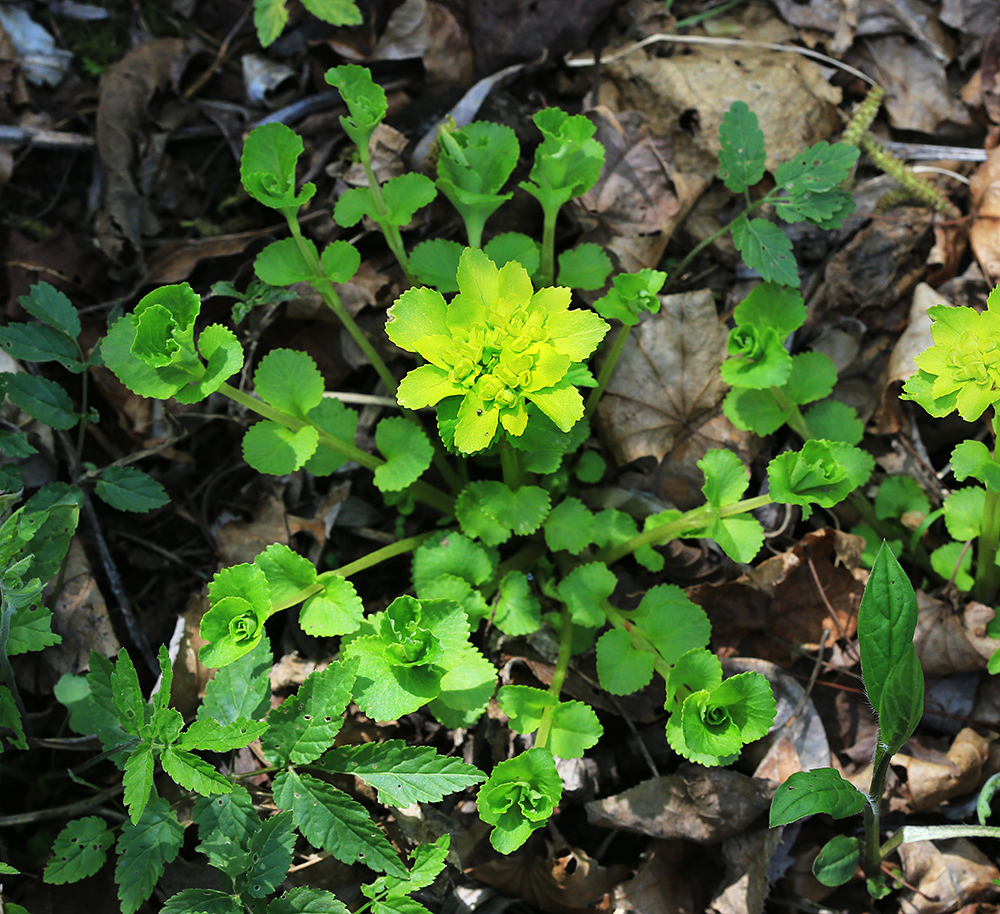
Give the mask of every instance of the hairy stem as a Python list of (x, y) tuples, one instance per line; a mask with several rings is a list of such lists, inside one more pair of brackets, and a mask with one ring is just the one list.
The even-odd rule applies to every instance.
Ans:
[(880, 814), (882, 798), (891, 757), (884, 743), (878, 741), (873, 762), (873, 772), (871, 785), (863, 812), (865, 834), (862, 865), (866, 875), (870, 878), (875, 878), (880, 872), (882, 859), (880, 829)]

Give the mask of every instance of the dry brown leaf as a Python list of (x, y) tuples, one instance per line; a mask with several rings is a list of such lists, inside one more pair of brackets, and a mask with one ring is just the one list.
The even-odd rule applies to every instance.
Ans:
[(964, 838), (940, 842), (917, 842), (901, 845), (898, 849), (906, 882), (915, 887), (915, 891), (906, 891), (899, 899), (900, 911), (904, 914), (944, 914), (972, 902), (996, 899), (1000, 891), (992, 882), (1000, 876), (1000, 870), (971, 842)]
[(892, 759), (892, 764), (906, 769), (908, 801), (905, 805), (894, 803), (893, 808), (908, 812), (917, 812), (934, 807), (952, 798), (969, 794), (979, 786), (984, 764), (988, 757), (991, 740), (980, 735), (970, 728), (965, 728), (959, 732), (944, 759), (939, 761), (899, 754)]
[(457, 85), (467, 85), (473, 80), (473, 62), (469, 37), (456, 18), (446, 7), (428, 0), (407, 0), (393, 11), (379, 39), (372, 60), (398, 60), (419, 58), (423, 63), (425, 79), (429, 85), (453, 87)]
[(208, 258), (225, 257), (243, 253), (249, 245), (263, 236), (260, 231), (255, 230), (236, 234), (203, 238), (191, 241), (182, 241), (170, 243), (159, 247), (148, 263), (148, 269), (143, 278), (144, 283), (151, 285), (160, 285), (180, 282), (187, 279), (201, 260)]
[(782, 839), (782, 829), (764, 827), (726, 839), (722, 848), (726, 868), (721, 887), (707, 909), (710, 914), (761, 914), (769, 891), (768, 869), (771, 858)]
[(918, 620), (914, 641), (925, 675), (941, 676), (984, 669), (990, 657), (1000, 646), (1000, 642), (986, 636), (986, 626), (995, 614), (993, 609), (977, 602), (968, 603), (959, 617), (949, 605), (919, 592), (917, 596)]
[(606, 442), (621, 465), (651, 454), (660, 461), (698, 432), (700, 428), (718, 409), (727, 389), (719, 373), (719, 367), (726, 356), (727, 331), (718, 318), (712, 293), (704, 290), (661, 297), (662, 307), (658, 314), (648, 316), (632, 329), (598, 410), (598, 417)]
[(631, 876), (631, 868), (621, 865), (604, 867), (580, 848), (567, 848), (548, 858), (535, 857), (524, 854), (499, 858), (469, 869), (467, 873), (477, 880), (502, 891), (505, 895), (517, 897), (550, 914), (571, 914), (578, 911), (595, 910), (594, 906), (617, 885)]
[(989, 151), (987, 160), (977, 168), (970, 179), (971, 207), (974, 217), (969, 236), (973, 250), (992, 286), (1000, 277), (1000, 146)]
[(769, 807), (775, 785), (754, 779), (728, 769), (706, 769), (685, 763), (677, 774), (649, 779), (620, 794), (586, 804), (588, 820), (593, 824), (610, 828), (618, 828), (662, 838), (685, 838), (703, 845), (715, 844), (744, 830)]
[(708, 859), (703, 849), (682, 840), (653, 840), (642, 865), (633, 879), (618, 886), (615, 893), (615, 910), (635, 914), (691, 914), (705, 910), (709, 897), (708, 889), (717, 879), (716, 861)]

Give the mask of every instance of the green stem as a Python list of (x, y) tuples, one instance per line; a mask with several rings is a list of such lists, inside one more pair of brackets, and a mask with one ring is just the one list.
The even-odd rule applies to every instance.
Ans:
[(380, 549), (374, 551), (352, 562), (333, 570), (334, 573), (346, 578), (361, 571), (387, 560), (414, 550), (427, 540), (436, 535), (438, 531), (431, 531), (399, 540)]
[(790, 401), (779, 387), (771, 386), (770, 391), (780, 409), (785, 413), (787, 425), (805, 441), (811, 440), (816, 437), (812, 432), (807, 422), (801, 412), (798, 405)]
[(959, 825), (923, 826), (903, 826), (886, 842), (881, 846), (880, 855), (883, 859), (899, 846), (903, 844), (925, 841), (947, 840), (959, 837), (983, 837), (1000, 838), (1000, 827), (981, 825)]
[(972, 592), (973, 597), (982, 602), (991, 603), (995, 596), (1000, 578), (1000, 567), (996, 562), (998, 546), (1000, 542), (1000, 494), (986, 490), (982, 526), (977, 546), (976, 580)]
[(740, 219), (746, 219), (746, 211), (741, 216), (714, 232), (700, 242), (671, 270), (671, 274), (660, 294), (666, 294), (683, 276), (684, 272), (693, 260), (707, 247), (720, 237), (731, 231)]
[(616, 606), (605, 600), (602, 605), (608, 621), (611, 625), (624, 631), (630, 636), (633, 648), (652, 654), (654, 658), (654, 668), (666, 682), (673, 667), (664, 658), (653, 642), (640, 633)]
[[(384, 460), (366, 452), (347, 442), (334, 436), (310, 422), (291, 415), (239, 390), (224, 382), (217, 390), (246, 408), (293, 431), (309, 426), (317, 427), (319, 435), (319, 441), (349, 459), (372, 471), (385, 464)], [(411, 484), (410, 491), (417, 500), (439, 510), (449, 516), (454, 516), (455, 499), (446, 493), (427, 483), (419, 480)]]
[(543, 204), (543, 231), (541, 253), (541, 262), (537, 286), (542, 287), (553, 285), (555, 272), (555, 257), (554, 252), (556, 221), (561, 206), (547, 206)]
[(609, 565), (645, 545), (661, 545), (688, 532), (701, 529), (717, 517), (723, 518), (749, 512), (772, 503), (771, 495), (761, 495), (718, 508), (708, 505), (684, 513), (681, 517), (638, 534), (618, 546), (607, 548), (598, 552), (593, 559)]
[(7, 653), (7, 647), (14, 607), (13, 602), (5, 589), (0, 589), (0, 672), (13, 697), (16, 709), (21, 719), (23, 728), (28, 731), (28, 722), (26, 710), (17, 687), (13, 669)]
[(863, 813), (865, 834), (862, 865), (866, 875), (870, 878), (878, 877), (883, 856), (881, 852), (880, 815), (882, 798), (891, 757), (884, 743), (878, 742), (873, 761), (873, 772), (871, 784)]
[(631, 325), (622, 325), (619, 330), (614, 342), (602, 366), (597, 379), (597, 386), (592, 389), (587, 401), (585, 411), (585, 418), (589, 418), (595, 410), (609, 382), (631, 330)]
[(299, 250), (317, 278), (312, 284), (326, 304), (340, 321), (362, 351), (385, 385), (391, 395), (396, 394), (397, 382), (383, 360), (367, 337), (347, 311), (331, 282), (326, 276), (313, 246), (306, 242), (297, 219), (286, 214), (288, 226)]
[[(547, 693), (559, 698), (567, 674), (572, 653), (574, 627), (569, 609), (563, 605), (560, 616), (560, 640), (557, 658), (549, 688)], [(540, 748), (547, 748), (548, 741), (552, 726), (554, 707), (548, 707), (543, 710), (541, 721), (535, 739), (535, 747)]]
[(501, 431), (500, 444), (501, 467), (504, 483), (511, 489), (516, 491), (523, 484), (524, 476), (518, 452), (510, 442), (505, 434)]
[(375, 176), (371, 161), (370, 151), (366, 142), (363, 146), (359, 146), (358, 150), (369, 185), (375, 205), (380, 217), (377, 221), (382, 229), (388, 245), (402, 268), (408, 284), (413, 285), (414, 279), (411, 273), (408, 259), (398, 226), (390, 223), (380, 184)]

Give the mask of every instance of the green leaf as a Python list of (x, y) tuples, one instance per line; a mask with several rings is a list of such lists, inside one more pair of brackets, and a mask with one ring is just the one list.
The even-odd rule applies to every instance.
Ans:
[(506, 573), (500, 583), (493, 616), (493, 623), (504, 633), (512, 636), (527, 635), (540, 630), (542, 626), (541, 605), (539, 600), (532, 592), (530, 583), (526, 574), (517, 570)]
[(303, 0), (303, 6), (313, 15), (325, 22), (338, 26), (344, 26), (361, 25), (364, 20), (355, 0)]
[(708, 536), (716, 541), (730, 559), (740, 563), (749, 563), (756, 557), (763, 545), (765, 537), (763, 526), (751, 515), (736, 515), (730, 517), (718, 518), (712, 526), (705, 531)]
[(767, 220), (759, 218), (752, 219), (740, 218), (732, 226), (733, 241), (749, 268), (758, 272), (765, 281), (795, 287), (801, 284), (791, 242), (783, 230)]
[(211, 796), (227, 793), (232, 790), (232, 782), (217, 771), (212, 765), (190, 752), (168, 745), (160, 751), (160, 759), (165, 773), (176, 783), (185, 789), (193, 791), (203, 796)]
[(837, 379), (836, 367), (827, 355), (817, 352), (803, 352), (792, 357), (792, 370), (782, 392), (789, 401), (799, 405), (815, 401), (829, 395), (832, 391)]
[(154, 762), (149, 742), (142, 742), (126, 758), (123, 780), (124, 790), (123, 801), (128, 809), (132, 823), (138, 822), (149, 802), (152, 785)]
[(117, 509), (139, 513), (145, 513), (152, 509), (162, 507), (169, 503), (170, 499), (162, 485), (146, 473), (133, 467), (109, 467), (103, 470), (94, 490), (103, 501)]
[(595, 451), (586, 451), (580, 455), (574, 470), (575, 475), (581, 482), (589, 484), (597, 484), (602, 480), (607, 468), (607, 461)]
[[(432, 180), (421, 173), (409, 172), (389, 179), (382, 186), (382, 193), (386, 209), (384, 221), (391, 225), (402, 227), (409, 224), (417, 211), (432, 202), (436, 196), (437, 191)], [(375, 219), (381, 223), (383, 219)]]
[(244, 909), (238, 897), (218, 890), (207, 889), (187, 888), (171, 896), (160, 910), (160, 914), (219, 914), (243, 914)]
[[(358, 413), (347, 407), (338, 399), (331, 397), (324, 397), (320, 403), (310, 411), (307, 418), (321, 430), (353, 446), (358, 423)], [(304, 466), (307, 471), (318, 476), (330, 475), (350, 459), (335, 450), (320, 439), (317, 449)]]
[(599, 638), (596, 647), (598, 677), (602, 688), (616, 695), (625, 695), (630, 694), (648, 685), (652, 679), (655, 658), (651, 652), (636, 650), (633, 645), (631, 635), (622, 629), (612, 628)]
[[(684, 700), (680, 714), (683, 746), (671, 741), (672, 747), (689, 759), (704, 764), (726, 764), (744, 745), (765, 735), (774, 718), (776, 703), (767, 680), (757, 673), (743, 673), (724, 681), (712, 691), (705, 690), (694, 693)], [(677, 727), (676, 714), (667, 726)]]
[(279, 37), (287, 22), (289, 15), (286, 5), (286, 0), (254, 0), (254, 24), (257, 34), (259, 43), (265, 48), (269, 46)]
[(867, 801), (865, 796), (834, 768), (822, 768), (794, 773), (780, 785), (772, 801), (769, 817), (770, 828), (785, 825), (814, 814), (826, 814), (838, 819), (861, 813)]
[(315, 185), (310, 183), (303, 186), (297, 196), (295, 192), (295, 175), (296, 163), (304, 148), (303, 141), (292, 129), (281, 123), (269, 123), (254, 128), (246, 138), (241, 158), (241, 180), (248, 193), (261, 203), (275, 209), (297, 209), (315, 194)]
[(715, 508), (719, 508), (736, 503), (741, 499), (749, 483), (749, 473), (742, 460), (733, 452), (723, 449), (714, 449), (708, 451), (697, 464), (704, 474), (705, 480), (702, 489), (708, 504)]
[(382, 492), (396, 492), (406, 488), (418, 479), (430, 465), (433, 458), (433, 447), (426, 433), (418, 426), (402, 417), (394, 417), (381, 420), (376, 428), (375, 439), (376, 445), (387, 462), (374, 470), (374, 483)]
[(349, 110), (349, 116), (340, 118), (341, 124), (356, 146), (366, 148), (368, 140), (375, 128), (385, 116), (387, 111), (387, 103), (385, 91), (379, 86), (375, 84), (368, 68), (357, 65), (350, 64), (336, 67), (327, 71), (325, 75), (326, 82), (340, 91), (343, 100)]
[(949, 534), (953, 539), (964, 542), (979, 536), (981, 532), (985, 508), (985, 490), (977, 486), (969, 486), (950, 493), (944, 501), (944, 520)]
[(175, 859), (183, 842), (184, 830), (167, 801), (156, 797), (149, 805), (138, 822), (125, 821), (116, 847), (119, 855), (115, 870), (115, 880), (118, 885), (118, 896), (122, 906), (122, 914), (134, 914), (150, 895), (164, 871), (166, 865)]
[(505, 685), (498, 691), (497, 700), (502, 712), (508, 716), (510, 728), (516, 732), (526, 734), (534, 732), (541, 724), (545, 711), (555, 707), (559, 702), (558, 697), (544, 690), (528, 686), (518, 685)]
[(557, 589), (559, 597), (567, 606), (575, 623), (592, 628), (600, 627), (607, 621), (601, 604), (613, 593), (618, 580), (605, 564), (594, 562), (576, 568), (560, 582)]
[(583, 757), (586, 750), (596, 744), (603, 734), (603, 729), (594, 710), (586, 703), (579, 701), (562, 701), (552, 710), (552, 722), (548, 745), (554, 756), (565, 759)]
[(300, 351), (288, 349), (276, 349), (268, 353), (261, 361), (254, 374), (254, 383), (257, 394), (269, 405), (302, 419), (322, 401), (324, 388), (323, 377), (312, 358)]
[(349, 909), (331, 893), (320, 889), (304, 886), (300, 886), (290, 890), (280, 897), (271, 901), (267, 908), (267, 914), (350, 914)]
[(56, 838), (52, 848), (53, 854), (45, 868), (43, 879), (47, 884), (62, 884), (75, 882), (96, 874), (104, 864), (108, 850), (114, 842), (114, 836), (103, 819), (95, 815), (71, 821), (65, 826)]
[(7, 863), (0, 862), (0, 874), (5, 875), (17, 875), (21, 872), (19, 870)]
[(186, 383), (178, 389), (174, 395), (180, 403), (193, 403), (201, 401), (211, 393), (219, 389), (224, 382), (243, 367), (243, 350), (233, 331), (219, 324), (212, 324), (205, 328), (198, 339), (197, 350), (206, 361), (204, 373), (197, 381)]
[[(953, 449), (951, 457), (951, 467), (956, 480), (963, 481), (971, 476), (983, 483), (987, 491), (1000, 493), (1000, 461), (994, 458), (985, 444), (981, 441), (967, 440), (961, 442)], [(906, 477), (890, 477), (889, 481), (896, 479), (913, 481)]]
[(546, 543), (552, 552), (565, 550), (574, 555), (578, 555), (593, 542), (596, 528), (596, 517), (578, 498), (568, 497), (559, 502), (550, 512), (544, 523), (544, 532)]
[(5, 431), (0, 433), (0, 452), (11, 458), (20, 459), (27, 457), (38, 452), (36, 448), (28, 441), (27, 434), (23, 432), (13, 432)]
[(852, 879), (858, 866), (862, 844), (858, 838), (845, 835), (837, 835), (825, 844), (813, 863), (813, 873), (821, 884), (833, 887), (845, 884)]
[(223, 726), (243, 718), (260, 719), (268, 709), (271, 692), (269, 674), (273, 661), (270, 645), (265, 635), (254, 648), (221, 668), (207, 684), (205, 694), (198, 711), (198, 720), (214, 720)]
[[(14, 748), (24, 751), (28, 750), (28, 745), (21, 717), (12, 693), (8, 687), (0, 684), (0, 725), (12, 732), (7, 736)], [(4, 745), (0, 742), (0, 752)]]
[(45, 378), (30, 375), (24, 372), (13, 373), (4, 376), (4, 389), (8, 398), (24, 412), (53, 429), (62, 430), (73, 428), (79, 421), (79, 417), (68, 394), (55, 382)]
[(215, 575), (209, 587), (210, 608), (201, 621), (200, 634), (208, 643), (199, 652), (200, 660), (208, 666), (225, 666), (251, 650), (257, 645), (264, 633), (264, 624), (271, 610), (269, 589), (263, 571), (254, 564), (242, 564), (223, 569)]
[(422, 544), (415, 552), (412, 572), (414, 586), (419, 590), (440, 574), (453, 574), (463, 578), (474, 586), (482, 585), (490, 578), (499, 563), (499, 557), (494, 550), (489, 550), (456, 531), (442, 533), (438, 539), (431, 539)]
[(848, 192), (838, 188), (827, 191), (816, 193), (807, 192), (793, 197), (781, 198), (775, 202), (775, 210), (780, 219), (790, 223), (807, 221), (824, 229), (838, 229), (844, 219), (855, 211), (855, 202)]
[(415, 246), (409, 257), (411, 271), (419, 282), (432, 286), (444, 294), (458, 292), (457, 272), (458, 264), (464, 246), (452, 240), (438, 238), (423, 242)]
[(636, 273), (623, 273), (614, 277), (612, 289), (604, 296), (595, 301), (592, 306), (596, 312), (606, 319), (616, 319), (629, 326), (636, 325), (643, 312), (657, 313), (662, 305), (658, 296), (666, 280), (667, 273), (644, 268)]
[[(194, 749), (221, 753), (246, 747), (261, 736), (269, 727), (266, 723), (239, 717), (224, 725), (210, 717), (204, 717), (192, 723), (175, 744), (180, 749)], [(229, 791), (219, 791), (225, 793)]]
[(353, 775), (360, 778), (378, 791), (379, 802), (385, 805), (403, 807), (416, 803), (434, 803), (451, 794), (483, 781), (485, 777), (479, 770), (455, 757), (441, 756), (430, 746), (408, 746), (401, 740), (389, 740), (383, 742), (336, 748), (326, 753), (318, 764), (326, 771)]
[(317, 582), (324, 585), (324, 590), (308, 598), (300, 611), (299, 624), (306, 633), (314, 637), (330, 637), (352, 633), (357, 630), (361, 623), (364, 611), (363, 604), (352, 583), (346, 579), (331, 572), (327, 572), (318, 576)]
[(873, 709), (881, 709), (884, 688), (894, 668), (902, 664), (913, 649), (912, 643), (917, 620), (917, 606), (913, 587), (891, 551), (883, 546), (877, 555), (860, 603), (858, 622), (858, 634), (864, 684)]
[(552, 754), (545, 749), (533, 748), (511, 759), (500, 762), (480, 789), (477, 799), (480, 817), (494, 828), (490, 836), (491, 845), (502, 854), (510, 854), (523, 844), (534, 830), (546, 825), (562, 795), (562, 781), (556, 769)]
[(859, 156), (858, 146), (843, 142), (832, 145), (825, 141), (821, 141), (778, 166), (775, 172), (776, 185), (795, 197), (833, 190), (850, 177)]
[(540, 247), (537, 241), (522, 233), (514, 232), (506, 232), (495, 236), (485, 245), (484, 252), (497, 266), (501, 268), (510, 262), (520, 263), (532, 278), (537, 272), (541, 262)]
[(234, 879), (245, 872), (247, 863), (246, 856), (240, 853), (249, 847), (251, 838), (261, 824), (247, 789), (235, 784), (231, 792), (220, 796), (196, 798), (193, 807), (193, 820), (197, 825), (201, 842), (197, 849), (206, 855), (212, 865)]
[(144, 715), (145, 703), (133, 662), (125, 648), (120, 648), (114, 672), (111, 677), (111, 681), (115, 708), (126, 732), (138, 735), (145, 719)]
[(558, 258), (558, 268), (557, 285), (564, 286), (574, 289), (589, 290), (599, 289), (605, 284), (612, 269), (610, 258), (599, 245), (592, 243), (583, 243), (572, 249), (561, 253)]
[(790, 412), (777, 404), (772, 391), (743, 388), (732, 388), (723, 402), (723, 412), (733, 425), (742, 430), (749, 431), (764, 437), (774, 432), (786, 422)]
[(317, 430), (309, 425), (294, 431), (269, 420), (262, 420), (250, 427), (244, 435), (242, 446), (244, 460), (258, 472), (273, 475), (286, 475), (302, 467), (316, 451), (319, 439)]
[(369, 885), (361, 889), (368, 898), (376, 898), (384, 894), (389, 899), (402, 899), (410, 893), (431, 885), (446, 865), (450, 846), (450, 835), (444, 833), (432, 844), (418, 844), (412, 853), (413, 864), (405, 880), (392, 876), (381, 876)]
[[(518, 162), (519, 144), (514, 130), (508, 126), (482, 121), (477, 121), (455, 130), (443, 125), (439, 133), (440, 151), (437, 164), (440, 185), (468, 222), (468, 216), (460, 204), (466, 201), (468, 196), (493, 197), (499, 194)], [(466, 193), (456, 200), (446, 187)], [(510, 195), (505, 195), (496, 205), (500, 205)], [(490, 208), (486, 216), (494, 210)]]
[(709, 641), (711, 626), (705, 611), (687, 597), (683, 590), (676, 585), (661, 584), (650, 588), (643, 597), (632, 616), (633, 623), (652, 644), (668, 664), (673, 664), (684, 654), (693, 649), (705, 647)]
[(274, 543), (256, 557), (253, 562), (263, 571), (268, 584), (270, 603), (274, 606), (278, 605), (287, 606), (294, 605), (293, 600), (303, 591), (316, 583), (317, 577), (315, 566), (306, 558), (296, 553), (283, 543)]
[(880, 703), (878, 707), (879, 734), (889, 756), (895, 754), (912, 734), (923, 714), (924, 680), (921, 666), (914, 647), (910, 644), (910, 649), (891, 669), (882, 689)]
[(75, 342), (60, 331), (43, 325), (31, 323), (11, 323), (0, 329), (0, 345), (6, 353), (15, 359), (42, 363), (50, 361), (58, 361), (71, 370), (80, 370), (80, 357)]
[(719, 129), (720, 148), (718, 154), (720, 169), (719, 173), (728, 188), (739, 194), (761, 181), (765, 170), (765, 139), (757, 117), (743, 101), (735, 101), (724, 116)]
[(306, 238), (301, 241), (311, 253), (311, 261), (303, 253), (296, 239), (288, 238), (272, 242), (257, 255), (254, 262), (254, 272), (261, 281), (274, 286), (287, 286), (299, 282), (315, 282), (318, 278), (315, 266), (318, 262), (318, 254), (314, 243)]
[(254, 898), (263, 898), (272, 892), (284, 881), (293, 856), (293, 850), (296, 836), (291, 812), (287, 811), (268, 817), (251, 838), (248, 847), (251, 865), (246, 874), (246, 891)]
[(977, 818), (980, 825), (985, 825), (991, 814), (991, 806), (992, 800), (998, 789), (1000, 789), (1000, 772), (990, 776), (982, 786), (977, 802)]
[(340, 790), (305, 773), (289, 770), (278, 775), (273, 782), (273, 797), (277, 806), (291, 811), (295, 822), (305, 837), (317, 847), (330, 852), (336, 859), (349, 864), (360, 862), (373, 869), (405, 877), (406, 871), (384, 834), (376, 828), (364, 807)]
[(872, 456), (852, 446), (836, 442), (814, 439), (805, 443), (799, 452), (786, 452), (773, 459), (768, 466), (768, 477), (772, 498), (777, 502), (802, 505), (816, 504), (822, 507), (831, 507), (845, 498), (856, 488), (867, 480), (874, 465)]
[(467, 535), (478, 538), (488, 545), (497, 545), (506, 541), (512, 534), (525, 535), (532, 533), (540, 527), (548, 514), (550, 503), (548, 492), (537, 486), (525, 485), (514, 491), (501, 482), (480, 480), (469, 484), (462, 490), (456, 505), (456, 517)]
[(953, 582), (956, 589), (963, 593), (968, 593), (973, 587), (975, 580), (972, 574), (972, 563), (973, 553), (965, 544), (952, 541), (940, 546), (931, 553), (930, 558), (931, 568), (946, 581)]
[(419, 600), (430, 599), (450, 600), (460, 605), (472, 623), (489, 615), (490, 610), (481, 592), (473, 587), (463, 578), (453, 575), (441, 575), (428, 583), (415, 593)]
[[(864, 436), (864, 425), (853, 408), (842, 402), (830, 399), (818, 403), (808, 409), (804, 414), (807, 425), (814, 436), (824, 439), (854, 445), (859, 445)], [(901, 480), (907, 477), (890, 477)]]
[(327, 279), (334, 283), (347, 283), (357, 272), (360, 265), (360, 254), (354, 246), (347, 241), (336, 240), (329, 243), (324, 249), (320, 259), (320, 263), (323, 273)]
[(682, 655), (673, 666), (666, 680), (666, 692), (665, 709), (673, 715), (680, 711), (688, 697), (697, 692), (704, 691), (712, 691), (722, 683), (721, 661), (706, 648), (695, 648)]
[(271, 764), (282, 766), (288, 764), (306, 764), (318, 758), (331, 746), (343, 723), (342, 715), (351, 699), (355, 669), (353, 664), (335, 661), (324, 670), (311, 673), (305, 680), (294, 697), (290, 697), (281, 705), (270, 712), (267, 719), (268, 731), (262, 742), (265, 756)]
[(18, 302), (29, 314), (44, 324), (74, 339), (80, 335), (82, 329), (78, 313), (69, 298), (49, 284), (44, 282), (32, 284), (27, 294), (19, 297)]
[(51, 631), (52, 612), (44, 607), (26, 605), (16, 608), (11, 619), (7, 645), (7, 655), (12, 656), (27, 652), (37, 651), (54, 644), (59, 644), (63, 640), (60, 636)]

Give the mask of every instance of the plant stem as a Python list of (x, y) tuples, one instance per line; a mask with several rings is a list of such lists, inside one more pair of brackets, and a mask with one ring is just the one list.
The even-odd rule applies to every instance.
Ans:
[[(217, 390), (246, 408), (294, 432), (306, 426), (314, 426), (311, 422), (288, 414), (224, 382)], [(317, 427), (320, 443), (325, 445), (351, 460), (372, 471), (385, 464), (385, 461)], [(454, 516), (455, 498), (425, 482), (419, 480), (411, 484), (409, 488), (415, 499), (439, 510), (449, 516)]]
[(561, 206), (547, 206), (543, 204), (543, 231), (541, 253), (541, 261), (537, 286), (540, 288), (551, 285), (554, 281), (555, 269), (555, 257), (554, 252), (555, 232), (557, 217)]
[(1000, 543), (1000, 494), (986, 490), (982, 526), (977, 546), (976, 580), (972, 592), (973, 598), (989, 604), (994, 598), (1000, 578), (1000, 566), (996, 565), (997, 550)]
[(731, 222), (721, 227), (696, 245), (670, 272), (670, 276), (660, 293), (665, 295), (682, 277), (686, 269), (699, 253), (720, 237), (731, 231), (737, 222), (741, 219), (745, 219), (749, 209)]
[(615, 561), (645, 545), (661, 545), (679, 537), (688, 532), (699, 530), (717, 517), (723, 518), (749, 512), (772, 503), (771, 495), (761, 495), (719, 508), (708, 505), (686, 512), (681, 517), (638, 534), (620, 545), (600, 550), (593, 559), (609, 565)]
[(506, 435), (501, 430), (500, 445), (501, 466), (504, 483), (511, 489), (515, 491), (520, 488), (524, 481), (524, 477), (518, 452), (510, 442)]
[(340, 321), (362, 351), (385, 385), (390, 394), (394, 395), (397, 388), (397, 382), (383, 360), (367, 337), (351, 316), (347, 312), (331, 281), (327, 278), (312, 245), (307, 243), (296, 218), (288, 215), (287, 220), (291, 233), (302, 256), (314, 271), (317, 278), (312, 284), (326, 304)]
[(12, 617), (15, 610), (13, 602), (5, 589), (0, 589), (0, 672), (12, 696), (23, 727), (27, 733), (29, 723), (25, 707), (17, 687), (13, 669), (7, 653), (7, 646), (10, 630)]
[(779, 387), (771, 386), (770, 391), (779, 407), (786, 415), (786, 424), (805, 441), (815, 439), (815, 436), (801, 412), (798, 405), (792, 402), (787, 398)]
[(597, 379), (597, 386), (593, 388), (587, 399), (584, 418), (589, 418), (595, 410), (609, 382), (631, 330), (631, 325), (622, 325), (619, 330), (614, 342), (603, 364)]
[(409, 284), (414, 285), (414, 279), (411, 273), (408, 259), (398, 226), (391, 223), (388, 218), (388, 213), (379, 183), (372, 167), (370, 151), (367, 143), (358, 147), (359, 154), (369, 185), (376, 208), (381, 218), (377, 221), (382, 229), (388, 245), (399, 263)]
[(374, 566), (387, 560), (414, 550), (427, 540), (436, 535), (438, 531), (431, 531), (403, 539), (370, 553), (359, 559), (333, 570), (334, 573), (346, 578), (358, 572)]
[(881, 802), (891, 758), (885, 745), (879, 741), (876, 747), (874, 759), (872, 780), (863, 812), (865, 834), (862, 865), (866, 875), (870, 878), (876, 877), (880, 872), (880, 866), (884, 855), (881, 852), (880, 819)]
[[(560, 615), (560, 637), (559, 650), (550, 685), (547, 691), (558, 699), (560, 695), (567, 674), (572, 652), (574, 627), (569, 609), (563, 605)], [(549, 707), (544, 709), (535, 740), (535, 746), (539, 748), (546, 748), (551, 729), (554, 707)]]

